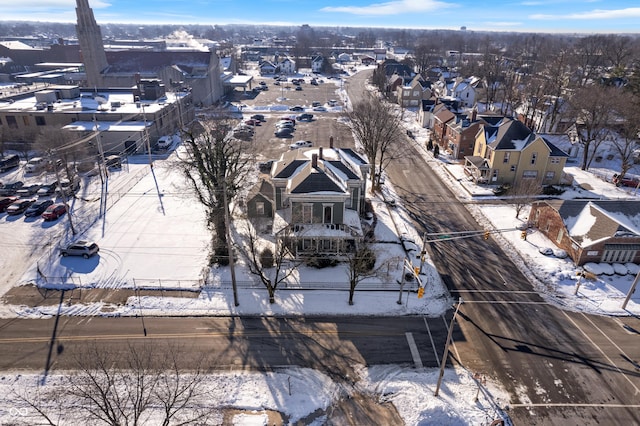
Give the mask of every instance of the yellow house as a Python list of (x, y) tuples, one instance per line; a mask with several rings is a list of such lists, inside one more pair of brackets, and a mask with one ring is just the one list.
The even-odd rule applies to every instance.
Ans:
[(555, 185), (561, 183), (563, 179), (563, 171), (568, 155), (550, 142), (534, 133), (521, 122), (506, 117), (494, 126), (485, 125), (481, 128), (476, 137), (473, 155), (465, 157), (465, 172), (477, 182), (495, 185), (508, 184), (514, 185), (525, 179), (537, 180), (543, 185)]

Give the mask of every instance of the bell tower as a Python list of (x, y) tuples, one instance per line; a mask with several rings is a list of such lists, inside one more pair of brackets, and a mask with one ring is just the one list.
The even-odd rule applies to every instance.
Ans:
[(101, 31), (95, 20), (92, 9), (89, 7), (88, 0), (76, 0), (76, 10), (77, 20), (76, 31), (80, 46), (82, 59), (85, 69), (87, 80), (88, 87), (101, 87), (103, 82), (102, 72), (108, 67)]

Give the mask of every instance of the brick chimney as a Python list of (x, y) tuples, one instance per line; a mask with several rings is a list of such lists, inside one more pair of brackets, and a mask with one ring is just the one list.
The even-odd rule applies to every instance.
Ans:
[(317, 168), (318, 164), (317, 159), (318, 161), (318, 154), (314, 154), (316, 153), (312, 154), (312, 166), (313, 168)]
[(334, 148), (334, 141), (333, 136), (330, 136), (329, 141), (331, 150), (332, 149)]
[(323, 147), (321, 147), (323, 146), (319, 147), (318, 154), (318, 158), (321, 160), (323, 160)]

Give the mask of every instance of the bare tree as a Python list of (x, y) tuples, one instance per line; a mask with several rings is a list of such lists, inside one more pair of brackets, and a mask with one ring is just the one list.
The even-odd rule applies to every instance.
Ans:
[(397, 263), (397, 259), (391, 259), (377, 264), (377, 254), (365, 240), (356, 250), (347, 254), (347, 273), (350, 285), (349, 294), (349, 305), (354, 305), (354, 296), (357, 285), (364, 280), (368, 278), (385, 276), (390, 264)]
[(211, 263), (218, 263), (225, 264), (229, 261), (226, 234), (227, 224), (225, 218), (225, 190), (228, 203), (232, 202), (241, 188), (250, 170), (251, 159), (245, 152), (244, 143), (229, 136), (234, 121), (224, 116), (215, 116), (209, 119), (195, 122), (184, 132), (183, 143), (186, 149), (180, 159), (179, 164), (186, 178), (201, 204), (205, 207), (208, 227), (213, 230)]
[[(245, 243), (240, 247), (240, 251), (247, 261), (248, 268), (250, 273), (258, 277), (267, 290), (269, 297), (269, 303), (275, 303), (275, 295), (278, 285), (290, 277), (295, 271), (297, 266), (300, 262), (295, 260), (286, 241), (286, 233), (289, 232), (289, 228), (283, 229), (278, 237), (274, 242), (264, 238), (259, 237), (255, 224), (248, 219), (244, 228), (245, 234)], [(285, 262), (289, 262), (288, 269), (285, 267)]]
[(618, 105), (620, 113), (620, 119), (622, 123), (618, 131), (617, 137), (612, 138), (613, 147), (617, 151), (621, 158), (621, 164), (618, 179), (623, 179), (627, 172), (633, 167), (634, 161), (634, 151), (637, 149), (640, 136), (640, 99), (629, 92), (621, 93), (618, 99)]
[(541, 181), (537, 179), (520, 179), (515, 185), (511, 187), (507, 193), (510, 196), (509, 201), (514, 206), (516, 213), (516, 219), (521, 214), (525, 207), (532, 203), (536, 198), (542, 192)]
[(78, 138), (72, 133), (61, 129), (53, 129), (45, 133), (41, 133), (35, 138), (34, 149), (40, 152), (57, 168), (56, 161), (61, 159), (66, 179), (72, 180), (73, 174), (72, 165), (79, 160), (84, 159), (89, 155), (90, 148), (87, 142), (78, 142)]
[(583, 157), (581, 167), (582, 170), (588, 170), (592, 161), (595, 157), (601, 144), (606, 140), (611, 131), (611, 126), (615, 117), (615, 105), (616, 99), (620, 94), (616, 88), (595, 85), (578, 89), (570, 101), (575, 119), (575, 123), (580, 144), (583, 148)]
[[(157, 424), (206, 424), (209, 414), (200, 408), (204, 392), (203, 386), (206, 375), (206, 357), (202, 356), (189, 365), (188, 369), (183, 369), (180, 364), (186, 350), (177, 346), (158, 348), (146, 343), (135, 346), (130, 343), (124, 354), (99, 348), (96, 344), (88, 345), (74, 355), (76, 364), (74, 373), (65, 376), (63, 385), (55, 385), (50, 389), (38, 388), (33, 396), (16, 394), (18, 399), (29, 406), (39, 418), (43, 419), (50, 425), (56, 425), (62, 420), (70, 420), (68, 415), (71, 409), (79, 416), (74, 421), (85, 418), (88, 424), (102, 424), (122, 426), (148, 424), (150, 418), (161, 420)], [(157, 414), (158, 407), (162, 410), (162, 415)]]
[(371, 96), (367, 96), (363, 101), (354, 104), (352, 110), (346, 112), (345, 116), (350, 120), (352, 130), (358, 141), (362, 146), (369, 162), (373, 165), (374, 170), (371, 174), (371, 184), (373, 188), (379, 187), (381, 174), (393, 158), (397, 158), (401, 152), (398, 143), (401, 137), (402, 121), (400, 116), (387, 108), (385, 104)]

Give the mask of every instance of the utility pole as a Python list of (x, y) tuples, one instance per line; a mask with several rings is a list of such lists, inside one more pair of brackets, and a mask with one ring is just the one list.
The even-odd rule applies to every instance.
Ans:
[(459, 298), (455, 311), (450, 323), (444, 352), (443, 357), (441, 362), (439, 375), (435, 392), (434, 391), (434, 396), (438, 396), (440, 388), (444, 373), (446, 362), (449, 352), (449, 347), (451, 342), (453, 329), (458, 312), (460, 307), (463, 302), (462, 298)]
[[(77, 233), (73, 224), (73, 220), (71, 214), (70, 208), (68, 202), (67, 194), (60, 184), (61, 182), (60, 174), (55, 160), (55, 150), (49, 150), (49, 157), (53, 159), (53, 164), (57, 182), (58, 182), (58, 189), (60, 190), (60, 194), (66, 209), (70, 227), (73, 235)], [(71, 180), (70, 178), (70, 187), (73, 191), (74, 186), (75, 174)]]
[(230, 221), (229, 206), (227, 198), (226, 185), (226, 175), (222, 181), (223, 196), (225, 220), (225, 230), (229, 260), (229, 264), (230, 268), (233, 292), (234, 302), (234, 306), (239, 306), (239, 304), (237, 292), (237, 288), (235, 272), (235, 262), (232, 249), (230, 230)]

